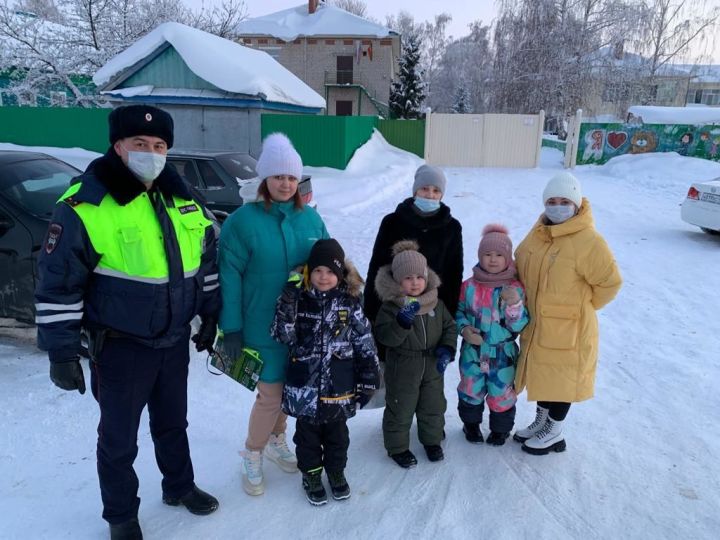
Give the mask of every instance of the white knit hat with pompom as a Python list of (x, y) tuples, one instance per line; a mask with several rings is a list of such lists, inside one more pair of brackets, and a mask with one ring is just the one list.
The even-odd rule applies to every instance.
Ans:
[(266, 137), (263, 143), (262, 151), (257, 163), (256, 170), (259, 178), (263, 180), (269, 177), (279, 175), (288, 175), (293, 176), (299, 180), (302, 178), (302, 174), (303, 164), (300, 156), (287, 136), (282, 133), (274, 133)]

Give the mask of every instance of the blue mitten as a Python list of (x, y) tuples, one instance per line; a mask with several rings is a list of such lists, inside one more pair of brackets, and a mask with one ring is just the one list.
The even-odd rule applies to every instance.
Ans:
[(452, 350), (445, 346), (440, 346), (436, 348), (435, 353), (437, 360), (437, 365), (436, 363), (437, 371), (441, 374), (443, 374), (447, 367), (449, 363), (453, 361), (454, 354)]
[(420, 309), (420, 304), (416, 298), (408, 297), (406, 304), (399, 310), (396, 316), (396, 320), (401, 327), (405, 329), (409, 329), (412, 327), (414, 319)]

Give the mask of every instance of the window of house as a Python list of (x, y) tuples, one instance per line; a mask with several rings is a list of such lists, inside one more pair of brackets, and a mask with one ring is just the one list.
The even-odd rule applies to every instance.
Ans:
[(693, 103), (700, 104), (698, 103), (702, 103), (702, 97), (703, 93), (702, 89), (697, 89), (695, 92), (695, 97)]
[(720, 105), (720, 89), (707, 89), (703, 91), (701, 103), (712, 106)]
[(352, 116), (352, 101), (348, 100), (337, 100), (336, 103), (336, 116)]
[(337, 69), (337, 84), (353, 84), (353, 56), (338, 56), (336, 61)]

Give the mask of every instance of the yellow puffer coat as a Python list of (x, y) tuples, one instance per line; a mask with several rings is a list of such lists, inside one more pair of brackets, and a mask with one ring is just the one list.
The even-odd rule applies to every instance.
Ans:
[(519, 276), (526, 289), (530, 323), (521, 334), (520, 356), (515, 381), (517, 393), (527, 387), (529, 401), (548, 401), (577, 402), (593, 397), (598, 353), (598, 324), (595, 311), (610, 302), (620, 289), (622, 280), (614, 258), (607, 244), (595, 229), (589, 202), (584, 198), (578, 214), (566, 222), (555, 225), (547, 225), (543, 214), (515, 252)]

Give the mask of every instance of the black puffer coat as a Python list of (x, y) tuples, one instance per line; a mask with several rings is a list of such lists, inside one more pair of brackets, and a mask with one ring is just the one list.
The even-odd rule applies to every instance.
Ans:
[(429, 267), (437, 273), (442, 283), (437, 294), (453, 315), (457, 308), (463, 273), (463, 249), (461, 224), (451, 216), (449, 207), (442, 203), (437, 213), (427, 216), (420, 215), (414, 208), (414, 198), (409, 198), (398, 205), (394, 212), (385, 216), (382, 221), (376, 238), (368, 270), (367, 282), (364, 294), (364, 305), (365, 313), (369, 320), (374, 322), (382, 302), (375, 291), (375, 281), (379, 268), (392, 262), (392, 245), (401, 240), (415, 240), (419, 245), (419, 251), (426, 257)]
[(296, 288), (294, 284), (287, 284), (277, 303), (275, 316), (271, 328), (272, 338), (289, 346), (290, 358), (283, 391), (283, 410), (289, 415), (314, 424), (321, 424), (354, 417), (357, 391), (375, 391), (379, 385), (377, 352), (369, 323), (363, 312), (359, 298), (362, 280), (353, 265), (346, 261), (347, 276), (336, 288), (323, 293), (311, 287)]

